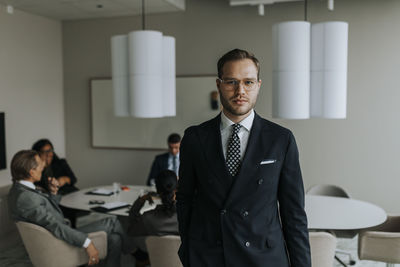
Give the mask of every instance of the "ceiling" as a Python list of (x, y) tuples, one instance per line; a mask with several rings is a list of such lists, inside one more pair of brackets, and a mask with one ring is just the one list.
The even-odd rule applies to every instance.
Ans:
[[(92, 18), (98, 18), (137, 15), (141, 14), (142, 10), (142, 0), (0, 0), (0, 4), (6, 5), (10, 5), (14, 8), (20, 10), (50, 18), (60, 20), (70, 20)], [(184, 11), (185, 9), (185, 0), (145, 0), (145, 14)]]

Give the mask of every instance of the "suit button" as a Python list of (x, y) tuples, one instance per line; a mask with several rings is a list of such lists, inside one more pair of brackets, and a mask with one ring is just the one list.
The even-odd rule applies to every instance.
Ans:
[(250, 247), (250, 242), (247, 241), (245, 244), (246, 247)]
[(221, 211), (221, 215), (225, 215), (227, 211), (224, 209), (222, 210)]
[(247, 217), (249, 215), (248, 211), (244, 211), (243, 214), (244, 217)]
[(261, 185), (263, 183), (263, 179), (262, 178), (258, 180), (258, 184)]

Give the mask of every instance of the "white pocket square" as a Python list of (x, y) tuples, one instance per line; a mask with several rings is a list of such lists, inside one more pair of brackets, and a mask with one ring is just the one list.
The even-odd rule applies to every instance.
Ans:
[(269, 164), (275, 163), (277, 161), (273, 159), (267, 159), (269, 160), (265, 160), (261, 161), (260, 165)]

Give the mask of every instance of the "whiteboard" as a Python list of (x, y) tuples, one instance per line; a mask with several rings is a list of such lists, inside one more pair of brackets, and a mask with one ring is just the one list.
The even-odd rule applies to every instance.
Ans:
[(211, 92), (216, 90), (216, 77), (182, 77), (176, 79), (176, 95), (177, 117), (153, 118), (148, 119), (129, 117), (114, 117), (113, 104), (112, 79), (95, 79), (91, 80), (91, 110), (92, 146), (99, 148), (117, 148), (140, 149), (165, 149), (168, 135), (175, 132), (183, 136), (184, 131), (188, 126), (199, 124), (218, 115), (219, 110), (211, 110), (210, 96)]

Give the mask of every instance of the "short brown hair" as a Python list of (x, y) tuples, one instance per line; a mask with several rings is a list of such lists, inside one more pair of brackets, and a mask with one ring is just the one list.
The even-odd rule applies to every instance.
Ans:
[(173, 133), (169, 135), (167, 141), (168, 144), (174, 144), (179, 143), (181, 142), (181, 138), (179, 134), (175, 133)]
[(36, 156), (39, 156), (37, 152), (33, 150), (23, 150), (18, 152), (14, 155), (14, 156), (11, 162), (11, 173), (13, 182), (26, 179), (30, 177), (30, 171), (31, 169), (35, 169), (38, 165), (36, 160)]
[(239, 49), (233, 49), (222, 56), (218, 61), (217, 66), (218, 72), (218, 76), (221, 80), (223, 73), (223, 68), (226, 62), (233, 61), (239, 60), (248, 59), (252, 60), (255, 65), (257, 69), (257, 78), (259, 81), (260, 64), (257, 58), (251, 53), (247, 51)]

